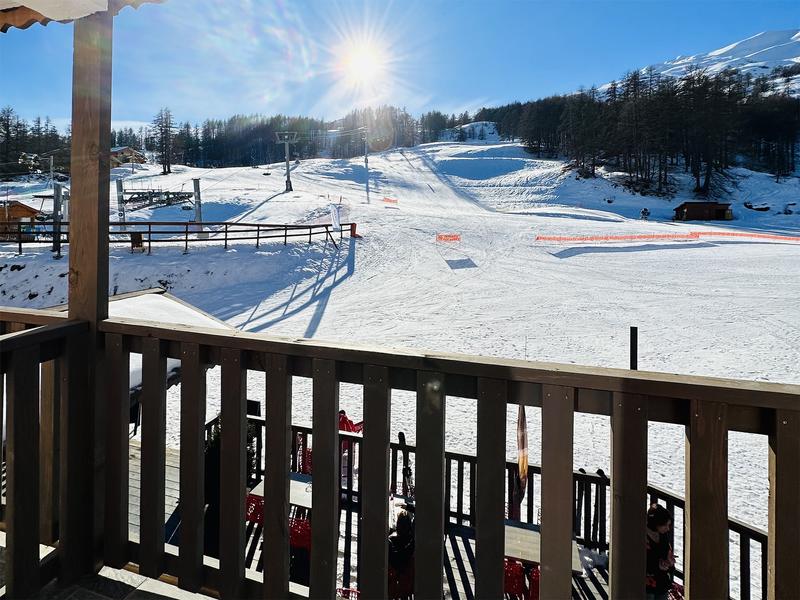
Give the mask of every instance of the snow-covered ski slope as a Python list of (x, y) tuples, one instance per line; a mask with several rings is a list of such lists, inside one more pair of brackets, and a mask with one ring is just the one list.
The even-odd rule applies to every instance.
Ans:
[[(735, 222), (672, 223), (672, 208), (690, 197), (688, 182), (678, 179), (679, 194), (670, 200), (630, 194), (607, 177), (581, 180), (560, 161), (537, 159), (515, 144), (474, 144), (439, 143), (370, 155), (370, 200), (365, 197), (363, 160), (309, 160), (292, 166), (294, 193), (280, 193), (284, 185), (281, 167), (201, 170), (177, 166), (172, 176), (156, 176), (155, 166), (126, 177), (126, 186), (145, 185), (191, 189), (191, 177), (201, 177), (205, 219), (253, 222), (304, 222), (328, 220), (328, 204), (341, 202), (342, 221), (355, 220), (364, 239), (292, 244), (235, 245), (225, 252), (220, 240), (209, 246), (155, 247), (152, 256), (132, 255), (123, 246), (111, 250), (111, 288), (121, 292), (164, 284), (180, 297), (240, 328), (274, 335), (612, 367), (628, 366), (628, 326), (639, 326), (640, 368), (645, 370), (800, 383), (800, 244), (757, 238), (724, 237), (679, 239), (695, 230), (800, 236), (800, 214), (782, 214), (789, 202), (800, 201), (800, 183), (795, 176), (777, 184), (770, 176), (739, 169), (730, 185)], [(67, 261), (53, 261), (45, 248), (17, 257), (8, 245), (0, 250), (0, 304), (40, 307), (65, 301)], [(768, 479), (766, 437), (731, 433), (730, 450), (730, 506), (732, 515), (766, 528)], [(683, 493), (684, 428), (653, 424), (650, 430), (649, 481)], [(606, 418), (577, 415), (574, 464), (592, 471), (609, 466), (609, 426)], [(476, 415), (473, 401), (448, 399), (447, 448), (474, 452)], [(414, 395), (394, 393), (393, 431), (403, 430), (414, 443)], [(536, 236), (670, 235), (676, 238), (635, 241), (540, 242)], [(311, 403), (308, 382), (296, 381), (294, 422), (310, 423)], [(343, 385), (341, 405), (356, 419), (362, 418), (358, 388)], [(135, 218), (186, 219), (191, 213), (172, 208), (130, 214)], [(539, 461), (539, 415), (529, 410), (531, 461)], [(219, 408), (218, 374), (209, 374), (209, 416)], [(264, 376), (250, 376), (249, 397), (263, 398)], [(19, 183), (9, 194), (22, 200), (38, 186)], [(765, 213), (742, 208), (744, 201), (771, 206)], [(169, 422), (170, 443), (178, 444), (177, 420)], [(458, 234), (460, 242), (437, 242), (437, 234)], [(178, 410), (178, 391), (170, 390), (170, 410)], [(652, 211), (650, 222), (637, 219), (644, 205)], [(507, 430), (513, 433), (517, 412), (509, 410)], [(514, 434), (507, 437), (508, 456), (515, 455)]]

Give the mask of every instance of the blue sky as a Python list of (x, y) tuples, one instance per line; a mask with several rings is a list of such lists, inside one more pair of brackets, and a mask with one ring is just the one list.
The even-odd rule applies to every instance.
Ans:
[[(344, 115), (355, 104), (386, 102), (405, 107), (415, 114), (435, 108), (451, 113), (517, 100), (527, 100), (609, 81), (632, 69), (687, 54), (709, 51), (765, 30), (800, 28), (800, 2), (775, 0), (748, 1), (566, 0), (367, 1), (319, 0), (169, 0), (164, 4), (124, 10), (115, 21), (113, 117), (116, 125), (129, 121), (149, 121), (160, 106), (169, 106), (179, 121), (201, 122), (203, 118), (255, 113), (300, 114), (331, 119)], [(0, 34), (0, 106), (11, 105), (26, 118), (48, 115), (62, 125), (70, 115), (71, 25), (52, 24)], [(376, 72), (359, 79), (361, 61)]]

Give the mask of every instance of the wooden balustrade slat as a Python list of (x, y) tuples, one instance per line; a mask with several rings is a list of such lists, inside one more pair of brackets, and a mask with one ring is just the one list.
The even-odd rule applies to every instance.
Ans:
[(224, 348), (222, 352), (221, 377), (221, 406), (220, 495), (220, 593), (222, 598), (240, 598), (245, 574), (245, 545), (246, 441), (247, 422), (246, 417), (246, 372), (241, 350)]
[(89, 335), (85, 333), (68, 337), (66, 341), (66, 351), (61, 360), (61, 371), (67, 374), (66, 385), (66, 395), (61, 397), (60, 438), (61, 445), (59, 475), (59, 579), (64, 583), (70, 583), (93, 569), (93, 536), (86, 534), (94, 529), (93, 478), (87, 471), (87, 464), (94, 460), (94, 424), (86, 416), (93, 414), (91, 398), (89, 392)]
[(506, 405), (508, 398), (508, 385), (507, 381), (479, 378), (478, 383), (477, 426), (477, 481), (471, 481), (471, 488), (476, 489), (476, 575), (475, 590), (477, 598), (502, 598), (504, 579), (504, 499), (506, 431)]
[[(746, 535), (740, 534), (739, 538), (740, 548), (740, 600), (750, 600), (751, 596), (750, 557), (750, 539)], [(762, 582), (762, 590), (764, 583)]]
[(5, 572), (6, 596), (10, 598), (22, 598), (31, 596), (38, 590), (40, 569), (38, 536), (39, 528), (39, 377), (38, 346), (28, 346), (14, 351), (9, 360), (10, 366), (7, 382), (8, 401), (7, 410), (7, 503), (6, 521), (7, 545)]
[(727, 404), (698, 400), (692, 400), (690, 408), (690, 424), (687, 430), (686, 455), (686, 501), (685, 505), (686, 555), (685, 562), (687, 599), (727, 598), (729, 591), (729, 541), (727, 512), (728, 486), (727, 457), (728, 447)]
[(415, 578), (414, 591), (417, 598), (441, 598), (443, 590), (444, 532), (445, 518), (444, 513), (445, 479), (445, 384), (444, 377), (441, 373), (418, 371), (417, 376), (417, 399), (416, 422), (417, 426), (416, 481), (415, 495), (416, 501), (415, 527), (417, 532), (424, 532), (424, 536), (417, 533), (415, 552)]
[(643, 542), (646, 536), (647, 476), (647, 409), (646, 398), (639, 395), (615, 393), (613, 399), (611, 429), (612, 486), (610, 564), (610, 595), (612, 599), (626, 600), (644, 597), (645, 592), (646, 556)]
[(800, 579), (797, 572), (797, 559), (800, 546), (800, 411), (776, 410), (774, 431), (770, 438), (769, 465), (770, 493), (769, 498), (768, 577), (768, 597), (772, 599), (800, 598)]
[(335, 597), (339, 526), (339, 498), (340, 484), (338, 418), (339, 404), (339, 386), (336, 375), (336, 364), (334, 360), (314, 359), (313, 364), (313, 410), (312, 425), (313, 447), (313, 480), (312, 496), (313, 518), (309, 597), (313, 599), (327, 599)]
[(128, 562), (127, 545), (129, 534), (128, 529), (129, 495), (128, 491), (129, 475), (129, 437), (128, 429), (130, 417), (130, 356), (122, 336), (117, 334), (106, 334), (107, 389), (106, 428), (106, 494), (104, 555), (106, 564), (115, 568), (121, 568)]
[(388, 524), (389, 459), (391, 404), (388, 368), (366, 364), (364, 368), (364, 422), (362, 464), (360, 483), (362, 522), (359, 589), (365, 598), (387, 599), (388, 550), (387, 544)]
[(164, 561), (165, 525), (165, 507), (166, 415), (166, 361), (163, 342), (156, 338), (147, 338), (142, 341), (142, 388), (140, 397), (142, 408), (141, 444), (140, 531), (140, 573), (146, 577), (157, 578), (162, 574)]
[(267, 600), (279, 599), (287, 596), (289, 587), (289, 537), (288, 522), (289, 500), (289, 467), (288, 454), (295, 443), (291, 434), (292, 379), (289, 370), (287, 356), (272, 354), (267, 357), (267, 370), (265, 419), (270, 425), (266, 432), (265, 451), (266, 455), (264, 501), (264, 542), (262, 556), (264, 578), (263, 597)]
[(206, 401), (207, 391), (205, 367), (202, 363), (199, 345), (188, 343), (181, 346), (181, 392), (180, 437), (181, 441), (180, 464), (180, 524), (179, 587), (186, 590), (197, 592), (203, 583), (202, 571), (204, 548), (205, 478), (204, 429), (206, 414)]
[(51, 544), (57, 539), (58, 492), (59, 436), (59, 428), (61, 385), (61, 375), (60, 362), (56, 359), (41, 364), (40, 417), (40, 485), (40, 543)]
[(542, 511), (541, 534), (541, 569), (540, 594), (541, 598), (566, 599), (571, 597), (571, 555), (573, 510), (572, 505), (573, 483), (572, 448), (575, 392), (573, 388), (544, 384), (542, 391), (542, 468), (541, 499)]

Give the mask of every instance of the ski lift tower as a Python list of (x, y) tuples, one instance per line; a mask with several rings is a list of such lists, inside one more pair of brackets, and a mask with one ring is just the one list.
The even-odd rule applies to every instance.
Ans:
[(289, 132), (285, 131), (283, 132), (276, 132), (276, 138), (279, 143), (284, 142), (286, 167), (286, 192), (290, 192), (293, 191), (290, 175), (290, 160), (289, 145), (297, 142), (297, 132)]

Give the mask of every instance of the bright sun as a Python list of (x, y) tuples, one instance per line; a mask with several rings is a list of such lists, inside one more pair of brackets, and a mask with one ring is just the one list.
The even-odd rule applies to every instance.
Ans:
[(382, 49), (373, 44), (364, 42), (348, 44), (342, 51), (340, 68), (349, 85), (355, 88), (373, 87), (381, 84), (385, 76), (386, 66), (386, 59)]

